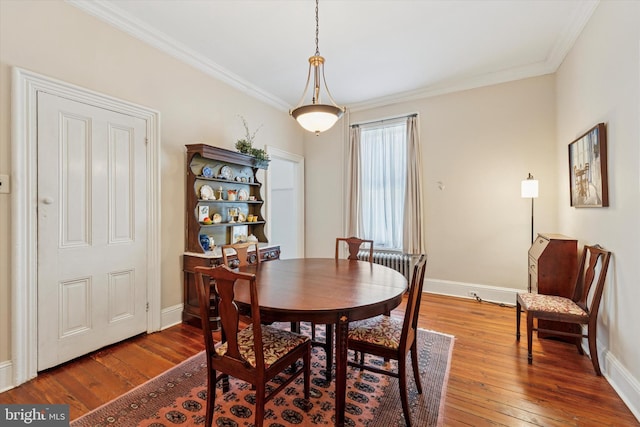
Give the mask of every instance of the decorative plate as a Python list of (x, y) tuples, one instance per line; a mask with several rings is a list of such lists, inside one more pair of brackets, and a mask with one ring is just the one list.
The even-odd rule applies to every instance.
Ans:
[(246, 218), (245, 214), (241, 213), (239, 213), (238, 216), (238, 222), (245, 222), (246, 220)]
[(205, 166), (202, 170), (202, 176), (208, 178), (212, 178), (213, 176), (213, 171), (209, 166)]
[(220, 176), (225, 179), (230, 180), (234, 179), (233, 178), (233, 172), (231, 168), (229, 166), (225, 165), (226, 166), (222, 166), (220, 170)]
[(213, 223), (217, 224), (221, 223), (222, 219), (222, 217), (219, 213), (215, 213), (212, 218)]
[(244, 201), (248, 200), (249, 196), (247, 190), (243, 189), (240, 189), (237, 194), (238, 200), (243, 201)]
[(200, 189), (200, 196), (202, 200), (216, 200), (213, 189), (208, 185), (203, 185)]

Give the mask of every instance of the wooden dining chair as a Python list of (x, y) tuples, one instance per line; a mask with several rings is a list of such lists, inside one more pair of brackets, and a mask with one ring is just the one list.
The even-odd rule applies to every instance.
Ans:
[[(242, 267), (251, 264), (258, 264), (261, 262), (257, 242), (241, 242), (243, 243), (228, 244), (222, 245), (221, 250), (222, 248), (223, 263), (233, 268)], [(237, 261), (230, 260), (230, 254), (227, 253), (229, 248), (237, 254)], [(249, 250), (253, 245), (255, 249), (255, 252), (249, 252)]]
[(347, 243), (349, 254), (347, 259), (354, 260), (359, 260), (358, 253), (364, 243), (368, 243), (369, 253), (368, 260), (371, 264), (373, 261), (373, 252), (374, 244), (373, 240), (361, 239), (356, 237), (352, 237), (342, 238), (338, 237), (340, 238), (336, 238), (335, 253), (335, 258), (338, 259), (339, 257), (339, 251), (341, 242)]
[(399, 379), (400, 396), (406, 425), (411, 426), (407, 389), (407, 353), (411, 353), (413, 372), (418, 393), (422, 393), (418, 363), (417, 340), (417, 326), (427, 260), (426, 254), (421, 254), (413, 270), (407, 303), (403, 320), (397, 319), (387, 315), (382, 315), (354, 322), (349, 325), (348, 340), (348, 348), (355, 351), (388, 359), (398, 360), (398, 371), (392, 371), (370, 364), (366, 364), (363, 356), (359, 361), (348, 361), (349, 365), (374, 372), (389, 375)]
[[(597, 376), (601, 375), (596, 342), (597, 322), (597, 317), (602, 296), (611, 253), (598, 245), (590, 246), (585, 245), (582, 254), (575, 281), (573, 298), (567, 298), (559, 296), (529, 293), (518, 293), (516, 301), (516, 339), (520, 341), (520, 332), (521, 312), (525, 311), (527, 315), (527, 335), (528, 363), (532, 364), (533, 359), (532, 348), (532, 332), (536, 331), (561, 336), (574, 337), (578, 352), (583, 355), (582, 338), (587, 338), (592, 363)], [(545, 320), (579, 325), (577, 332), (553, 330), (534, 326), (534, 319)], [(583, 334), (581, 325), (587, 325), (587, 334)]]
[[(255, 388), (255, 425), (259, 427), (263, 425), (265, 404), (294, 380), (302, 373), (304, 377), (304, 397), (309, 400), (310, 386), (310, 339), (306, 336), (289, 331), (261, 324), (256, 284), (256, 275), (236, 272), (224, 265), (214, 267), (195, 267), (196, 283), (201, 319), (209, 319), (212, 287), (215, 287), (223, 341), (216, 343), (208, 321), (202, 322), (207, 360), (207, 382), (206, 427), (212, 426), (215, 402), (216, 384), (219, 380), (231, 376), (252, 384)], [(243, 286), (249, 287), (251, 306), (251, 323), (245, 329), (240, 329), (240, 315), (238, 306), (235, 301), (236, 290)], [(275, 388), (267, 394), (266, 384), (289, 366), (297, 367), (286, 380), (279, 379)], [(301, 358), (303, 366), (298, 370), (296, 362)]]
[[(312, 346), (324, 348), (326, 358), (326, 366), (325, 376), (328, 382), (332, 376), (334, 339), (334, 324), (329, 324), (325, 325), (325, 341), (318, 341), (316, 338), (316, 328), (317, 324), (311, 323), (311, 334)], [(335, 259), (339, 259), (339, 252), (341, 241), (348, 245), (349, 254), (347, 259), (352, 260), (359, 260), (358, 256), (361, 246), (365, 243), (369, 243), (369, 251), (368, 262), (373, 263), (373, 240), (361, 239), (354, 237), (342, 238), (336, 238), (335, 253)], [(299, 331), (299, 323), (296, 327), (292, 322), (292, 328)]]

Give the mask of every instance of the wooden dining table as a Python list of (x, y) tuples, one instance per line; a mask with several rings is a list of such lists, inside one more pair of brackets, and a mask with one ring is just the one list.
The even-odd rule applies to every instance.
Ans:
[[(256, 274), (258, 286), (258, 297), (262, 321), (270, 322), (274, 321), (293, 322), (307, 321), (319, 324), (335, 324), (336, 369), (335, 378), (335, 426), (343, 426), (345, 422), (345, 408), (347, 369), (347, 339), (349, 322), (372, 317), (390, 311), (399, 305), (407, 288), (407, 280), (402, 274), (388, 267), (363, 261), (346, 260), (330, 258), (305, 258), (300, 259), (277, 260), (241, 267), (238, 271)], [(247, 304), (251, 301), (248, 292), (239, 287), (236, 292), (236, 298), (238, 302)]]

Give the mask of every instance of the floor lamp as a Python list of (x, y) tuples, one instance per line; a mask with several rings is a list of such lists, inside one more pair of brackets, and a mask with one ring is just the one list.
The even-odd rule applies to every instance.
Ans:
[(521, 198), (531, 198), (531, 245), (534, 241), (534, 199), (538, 197), (538, 180), (535, 180), (532, 174), (530, 172), (527, 178), (521, 182)]
[[(538, 181), (534, 179), (533, 175), (529, 173), (527, 178), (521, 182), (521, 198), (531, 198), (531, 243), (533, 246), (534, 238), (534, 199), (538, 197)], [(528, 292), (530, 293), (532, 289), (531, 278), (530, 273), (528, 279)]]

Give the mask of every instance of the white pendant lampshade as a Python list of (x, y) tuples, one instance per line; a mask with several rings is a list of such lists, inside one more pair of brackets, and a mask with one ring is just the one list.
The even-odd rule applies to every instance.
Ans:
[[(304, 92), (298, 104), (294, 109), (290, 110), (290, 115), (297, 120), (300, 125), (305, 129), (311, 132), (318, 134), (331, 128), (344, 113), (345, 108), (338, 106), (331, 95), (327, 86), (324, 74), (324, 66), (325, 58), (319, 55), (318, 40), (318, 0), (316, 0), (316, 7), (315, 11), (316, 17), (316, 50), (315, 55), (309, 58), (309, 70)], [(302, 105), (309, 90), (313, 75), (313, 87), (311, 97), (311, 103)], [(321, 99), (322, 85), (328, 98), (332, 104), (322, 104)]]

